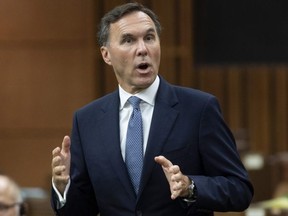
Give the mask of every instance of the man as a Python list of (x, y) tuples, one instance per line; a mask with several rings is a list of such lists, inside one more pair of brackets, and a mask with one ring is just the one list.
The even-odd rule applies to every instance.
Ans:
[[(52, 203), (55, 212), (59, 215), (75, 216), (79, 215), (94, 216), (99, 213), (103, 216), (117, 216), (142, 215), (146, 216), (175, 215), (213, 215), (213, 211), (242, 211), (248, 207), (253, 195), (253, 189), (248, 179), (247, 173), (239, 158), (233, 138), (221, 115), (218, 103), (214, 96), (200, 91), (171, 85), (158, 75), (161, 54), (160, 47), (160, 38), (161, 26), (155, 14), (150, 10), (137, 3), (129, 3), (115, 8), (102, 18), (98, 35), (101, 53), (104, 60), (107, 64), (113, 67), (119, 86), (118, 90), (92, 102), (76, 112), (74, 118), (71, 140), (69, 136), (64, 137), (61, 150), (59, 147), (53, 150), (52, 169), (53, 178)], [(140, 151), (133, 149), (140, 140), (142, 144), (143, 157), (136, 157)], [(131, 128), (140, 122), (139, 131), (130, 134)], [(141, 99), (139, 106), (131, 102), (131, 98)], [(130, 116), (135, 122), (130, 124)], [(131, 136), (136, 136), (131, 143)], [(139, 178), (139, 168), (141, 173)]]
[(23, 202), (20, 189), (16, 183), (10, 178), (4, 175), (0, 175), (0, 216), (21, 216), (25, 215), (24, 212)]

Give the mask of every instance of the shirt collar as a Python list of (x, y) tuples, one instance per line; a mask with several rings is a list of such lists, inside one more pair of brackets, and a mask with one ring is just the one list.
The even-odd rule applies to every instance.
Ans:
[[(153, 83), (147, 88), (141, 91), (134, 95), (135, 96), (139, 97), (140, 99), (153, 106), (154, 107), (156, 94), (160, 83), (160, 80), (158, 76), (157, 76)], [(130, 97), (133, 95), (127, 92), (119, 85), (119, 89), (120, 105), (120, 110), (122, 110), (126, 103), (129, 98)]]

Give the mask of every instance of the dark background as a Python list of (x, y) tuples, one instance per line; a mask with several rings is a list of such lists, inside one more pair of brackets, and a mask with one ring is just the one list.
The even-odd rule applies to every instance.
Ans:
[(217, 1), (211, 0), (197, 0), (195, 10), (195, 21), (196, 26), (195, 37), (195, 62), (201, 64), (226, 63), (282, 63), (288, 61), (288, 0), (221, 0)]

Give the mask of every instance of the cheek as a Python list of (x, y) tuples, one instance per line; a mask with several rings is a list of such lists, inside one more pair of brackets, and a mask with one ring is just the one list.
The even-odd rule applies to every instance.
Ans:
[(154, 58), (160, 58), (161, 54), (161, 51), (160, 46), (157, 45), (157, 46), (152, 47), (151, 51)]
[(114, 64), (119, 64), (123, 65), (129, 62), (129, 58), (130, 59), (128, 54), (127, 53), (129, 52), (119, 51), (118, 52), (112, 53), (111, 58), (111, 62)]
[(152, 57), (155, 63), (158, 65), (160, 64), (161, 54), (161, 52), (162, 51), (158, 50), (153, 53), (153, 57)]
[(131, 66), (132, 62), (133, 62), (133, 58), (126, 52), (127, 53), (121, 53), (123, 54), (119, 55), (118, 60), (118, 64), (122, 65), (120, 66), (124, 68), (125, 66), (125, 68)]

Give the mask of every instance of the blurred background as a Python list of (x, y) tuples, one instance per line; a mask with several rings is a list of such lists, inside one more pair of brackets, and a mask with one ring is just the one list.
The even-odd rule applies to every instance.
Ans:
[[(160, 74), (171, 83), (195, 88), (209, 92), (217, 96), (220, 102), (225, 120), (234, 134), (238, 148), (255, 188), (255, 194), (252, 206), (257, 203), (287, 194), (288, 171), (287, 167), (288, 135), (288, 14), (288, 0), (223, 0), (219, 1), (207, 0), (138, 0), (158, 14), (163, 27), (161, 38), (162, 54)], [(51, 179), (51, 150), (61, 144), (64, 135), (70, 134), (73, 112), (85, 104), (113, 90), (118, 86), (112, 70), (103, 63), (96, 40), (97, 25), (104, 14), (114, 6), (131, 1), (117, 0), (48, 0), (0, 0), (0, 7), (0, 135), (0, 171), (14, 178), (24, 190), (29, 204), (29, 215), (38, 216), (52, 215), (49, 202)], [(249, 213), (218, 213), (216, 215), (244, 215)]]

